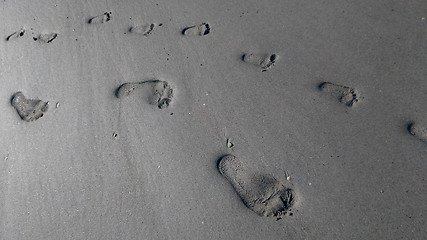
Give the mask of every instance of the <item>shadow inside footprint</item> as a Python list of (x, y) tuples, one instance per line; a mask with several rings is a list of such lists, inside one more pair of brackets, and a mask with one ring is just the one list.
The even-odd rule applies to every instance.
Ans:
[(407, 128), (410, 134), (411, 134), (416, 137), (420, 140), (427, 143), (427, 128), (413, 122), (409, 123)]
[(28, 122), (36, 120), (42, 117), (43, 117), (44, 113), (48, 110), (48, 102), (45, 102), (38, 99), (28, 99), (24, 96), (22, 92), (18, 92), (13, 95), (11, 102), (12, 106), (16, 109), (20, 117), (24, 120)]
[(148, 98), (149, 104), (153, 105), (157, 105), (158, 109), (162, 109), (166, 108), (171, 104), (173, 96), (173, 90), (170, 85), (166, 81), (156, 80), (150, 80), (152, 81), (147, 81), (131, 83), (127, 83), (123, 84), (117, 89), (115, 93), (116, 97), (122, 99), (128, 96), (133, 93), (137, 89), (149, 89), (150, 95)]
[(295, 202), (295, 193), (293, 189), (287, 186), (273, 177), (255, 174), (245, 167), (243, 163), (233, 155), (225, 155), (219, 159), (217, 166), (219, 171), (232, 185), (245, 205), (260, 216), (269, 217), (273, 217), (279, 219), (290, 211)]
[(320, 91), (327, 92), (331, 95), (337, 98), (340, 102), (345, 104), (346, 106), (351, 107), (359, 101), (360, 97), (358, 91), (352, 88), (336, 84), (329, 82), (322, 82), (318, 87)]

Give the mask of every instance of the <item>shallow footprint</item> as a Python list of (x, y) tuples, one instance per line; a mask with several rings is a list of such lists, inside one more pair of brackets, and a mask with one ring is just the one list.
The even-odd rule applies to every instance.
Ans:
[(232, 185), (246, 206), (260, 216), (280, 218), (288, 213), (295, 202), (295, 193), (293, 189), (285, 186), (285, 184), (272, 177), (254, 174), (244, 166), (242, 162), (233, 155), (225, 155), (218, 161), (218, 170)]
[(43, 116), (44, 114), (48, 109), (48, 103), (38, 99), (28, 99), (24, 96), (22, 92), (18, 92), (13, 95), (11, 102), (12, 106), (16, 109), (20, 117), (24, 120), (28, 122), (39, 119), (39, 118)]
[(91, 24), (96, 24), (108, 22), (112, 19), (112, 13), (110, 10), (109, 12), (105, 12), (103, 15), (99, 15), (91, 18), (92, 19), (89, 19), (88, 23)]
[(24, 29), (26, 28), (21, 28), (20, 30), (13, 33), (6, 38), (6, 41), (8, 41), (12, 39), (18, 38), (24, 36), (26, 30)]
[(416, 137), (422, 141), (426, 142), (427, 144), (427, 127), (420, 126), (419, 124), (414, 123), (410, 123), (408, 126), (408, 130), (412, 135)]
[(264, 72), (271, 68), (276, 63), (278, 59), (278, 55), (276, 54), (257, 54), (252, 53), (248, 54), (244, 54), (242, 57), (242, 60), (247, 63), (249, 63), (258, 66), (262, 68), (262, 72)]
[(47, 33), (43, 34), (40, 34), (38, 38), (34, 40), (37, 40), (43, 43), (50, 43), (58, 37), (58, 33)]
[(170, 85), (166, 81), (156, 80), (147, 81), (132, 83), (127, 83), (123, 84), (117, 89), (116, 93), (116, 97), (122, 99), (128, 96), (133, 93), (137, 89), (149, 89), (150, 95), (148, 99), (149, 104), (153, 105), (157, 105), (158, 109), (163, 109), (168, 107), (171, 104), (173, 96), (173, 90)]
[(147, 36), (151, 34), (154, 29), (155, 25), (155, 24), (151, 23), (153, 24), (149, 24), (137, 26), (131, 27), (129, 30), (129, 32), (139, 34), (143, 34), (141, 35)]
[(182, 34), (188, 36), (197, 36), (195, 35), (201, 36), (209, 34), (211, 30), (210, 25), (207, 23), (201, 23), (203, 24), (187, 27), (183, 29)]
[(359, 101), (360, 97), (358, 91), (352, 88), (332, 83), (328, 82), (323, 82), (318, 87), (321, 91), (330, 93), (333, 96), (337, 98), (340, 102), (345, 104), (346, 106), (351, 107), (356, 103)]

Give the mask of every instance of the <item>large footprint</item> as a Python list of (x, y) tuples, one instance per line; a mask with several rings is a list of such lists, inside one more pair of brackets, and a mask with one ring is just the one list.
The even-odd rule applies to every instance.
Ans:
[(246, 206), (260, 216), (280, 218), (288, 212), (295, 202), (295, 192), (290, 188), (285, 186), (285, 184), (277, 180), (273, 177), (262, 175), (258, 175), (253, 173), (245, 167), (241, 161), (232, 155), (225, 155), (219, 160), (218, 165), (219, 172), (230, 182)]
[(43, 116), (44, 114), (48, 109), (48, 103), (38, 99), (28, 99), (24, 96), (22, 92), (17, 92), (12, 98), (11, 102), (12, 106), (16, 109), (20, 117), (24, 120), (28, 122), (39, 119), (39, 118)]
[(408, 131), (414, 136), (423, 141), (427, 143), (427, 128), (419, 125), (419, 124), (414, 123), (410, 123), (408, 127)]
[(278, 58), (279, 58), (277, 54), (261, 54), (247, 53), (242, 56), (242, 60), (247, 63), (255, 65), (261, 67), (263, 73), (269, 69), (277, 62)]
[(331, 93), (329, 94), (337, 98), (340, 102), (345, 104), (346, 106), (351, 107), (359, 101), (360, 97), (358, 91), (352, 88), (332, 83), (328, 82), (323, 82), (318, 87), (321, 91)]
[(123, 84), (118, 88), (116, 92), (116, 96), (121, 99), (128, 96), (133, 93), (137, 89), (146, 88), (150, 88), (151, 96), (149, 96), (149, 103), (152, 105), (157, 105), (159, 109), (163, 109), (168, 107), (171, 103), (173, 96), (173, 90), (170, 85), (166, 81), (156, 80), (147, 81), (132, 83), (127, 83)]

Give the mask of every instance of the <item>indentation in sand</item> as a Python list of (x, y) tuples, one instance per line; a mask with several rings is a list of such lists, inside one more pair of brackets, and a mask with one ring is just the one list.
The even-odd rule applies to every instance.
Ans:
[(157, 105), (159, 109), (163, 109), (168, 107), (171, 104), (173, 96), (173, 90), (168, 82), (159, 80), (150, 80), (152, 81), (147, 81), (131, 83), (124, 83), (117, 89), (116, 93), (116, 97), (122, 99), (128, 96), (138, 89), (144, 89), (150, 88), (148, 99), (149, 104), (153, 105)]
[(28, 99), (24, 96), (22, 92), (18, 92), (13, 95), (11, 102), (12, 106), (16, 109), (20, 117), (24, 120), (28, 122), (36, 120), (42, 117), (44, 114), (48, 109), (48, 103), (38, 99)]
[(237, 158), (233, 155), (225, 155), (219, 160), (218, 165), (219, 172), (230, 182), (246, 206), (260, 216), (280, 218), (290, 212), (295, 202), (295, 193), (293, 189), (287, 186), (273, 177), (265, 175), (261, 175), (255, 174), (245, 167), (242, 161)]
[(209, 24), (207, 23), (201, 23), (203, 24), (187, 27), (183, 29), (182, 34), (188, 36), (203, 36), (208, 34), (211, 32), (211, 28)]
[(330, 93), (330, 95), (338, 99), (339, 101), (340, 102), (345, 104), (346, 106), (351, 107), (359, 101), (360, 97), (360, 95), (358, 91), (354, 89), (349, 87), (336, 84), (329, 82), (322, 82), (318, 87), (320, 91)]
[(262, 72), (264, 72), (271, 68), (274, 64), (278, 61), (279, 57), (277, 54), (260, 54), (248, 53), (250, 54), (245, 54), (242, 56), (242, 60), (247, 63), (252, 64), (258, 66), (262, 68)]

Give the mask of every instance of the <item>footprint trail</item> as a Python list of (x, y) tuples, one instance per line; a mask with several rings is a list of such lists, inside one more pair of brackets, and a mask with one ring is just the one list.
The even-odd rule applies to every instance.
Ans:
[(408, 130), (412, 135), (416, 137), (420, 140), (426, 143), (427, 143), (427, 127), (421, 126), (418, 124), (414, 123), (410, 123), (408, 126)]
[(260, 54), (248, 53), (250, 54), (245, 54), (242, 56), (242, 60), (247, 63), (252, 64), (258, 66), (262, 68), (262, 72), (264, 72), (271, 68), (277, 62), (278, 58), (279, 58), (277, 54)]
[(188, 36), (203, 36), (209, 34), (211, 30), (210, 25), (207, 23), (201, 23), (203, 24), (187, 27), (183, 29), (182, 34)]
[(117, 89), (116, 93), (116, 97), (122, 99), (132, 94), (135, 90), (140, 89), (149, 89), (148, 103), (152, 105), (156, 105), (160, 109), (166, 108), (171, 104), (173, 96), (173, 90), (170, 85), (166, 81), (156, 80), (147, 81), (132, 83), (127, 83), (123, 84)]
[(293, 189), (287, 186), (273, 177), (255, 174), (245, 167), (242, 161), (232, 155), (225, 155), (218, 161), (218, 170), (232, 185), (246, 206), (260, 216), (269, 217), (274, 217), (278, 219), (290, 212), (295, 202), (295, 193)]
[(360, 95), (357, 90), (356, 90), (352, 88), (332, 83), (328, 82), (323, 82), (318, 87), (320, 91), (330, 93), (330, 96), (331, 95), (339, 100), (339, 102), (344, 103), (346, 106), (351, 107), (359, 101), (360, 97)]
[(24, 96), (22, 92), (18, 92), (13, 95), (11, 102), (12, 106), (16, 109), (19, 115), (23, 120), (28, 122), (36, 120), (42, 117), (43, 117), (44, 113), (48, 110), (48, 103), (38, 99), (28, 99)]

